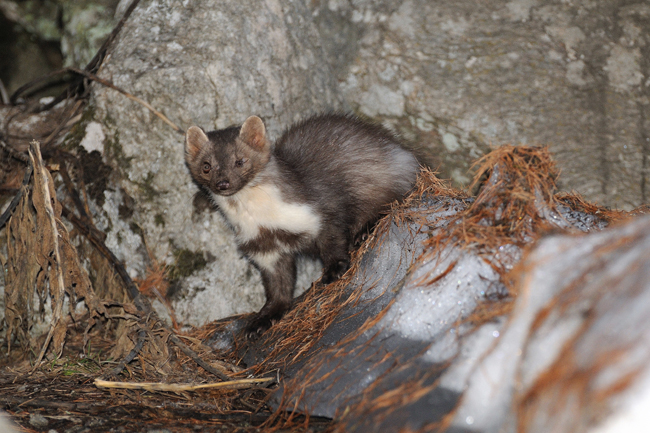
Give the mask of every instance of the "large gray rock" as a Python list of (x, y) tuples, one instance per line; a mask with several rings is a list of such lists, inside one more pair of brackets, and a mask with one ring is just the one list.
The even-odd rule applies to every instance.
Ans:
[(330, 62), (336, 66), (346, 100), (358, 111), (391, 123), (407, 137), (429, 148), (434, 165), (439, 163), (441, 174), (462, 185), (468, 181), (467, 166), (490, 145), (506, 144), (549, 145), (562, 169), (562, 187), (577, 190), (587, 198), (605, 205), (628, 209), (649, 201), (648, 158), (650, 151), (649, 81), (650, 33), (650, 4), (640, 1), (605, 0), (549, 1), (539, 0), (430, 2), (426, 0), (382, 1), (357, 0), (353, 1), (336, 0), (327, 2), (311, 2), (324, 39), (344, 55)]
[[(647, 200), (646, 181), (648, 148), (647, 89), (648, 5), (624, 5), (622, 1), (557, 3), (527, 0), (447, 3), (406, 0), (402, 2), (379, 1), (279, 2), (210, 4), (197, 0), (182, 4), (144, 0), (128, 20), (99, 74), (153, 105), (183, 129), (195, 123), (209, 130), (241, 122), (251, 113), (263, 117), (272, 136), (305, 114), (331, 109), (348, 108), (387, 123), (427, 154), (427, 160), (458, 185), (468, 184), (470, 164), (487, 151), (487, 143), (550, 144), (562, 170), (561, 186), (605, 204), (631, 209)], [(228, 228), (217, 213), (200, 212), (193, 197), (195, 191), (182, 161), (182, 138), (145, 108), (110, 89), (96, 86), (90, 109), (76, 141), (103, 154), (103, 161), (111, 168), (109, 187), (101, 189), (96, 201), (100, 225), (109, 232), (109, 245), (125, 260), (133, 276), (143, 276), (149, 261), (142, 235), (158, 260), (175, 265), (177, 312), (186, 323), (197, 324), (226, 315), (258, 309), (263, 300), (258, 274), (238, 255)], [(319, 272), (313, 262), (299, 284), (305, 288)]]
[[(99, 74), (127, 91), (147, 101), (184, 129), (195, 123), (208, 130), (243, 122), (248, 115), (255, 114), (263, 118), (273, 138), (289, 124), (309, 113), (339, 108), (342, 103), (309, 9), (299, 2), (289, 3), (270, 0), (261, 3), (252, 1), (211, 3), (203, 1), (186, 1), (182, 6), (175, 1), (141, 1), (125, 25)], [(101, 227), (108, 232), (107, 243), (126, 264), (133, 276), (142, 276), (148, 264), (141, 234), (158, 260), (175, 265), (179, 277), (176, 312), (184, 323), (200, 324), (207, 320), (258, 309), (264, 303), (259, 274), (237, 253), (231, 232), (218, 213), (200, 211), (193, 204), (196, 191), (184, 163), (183, 137), (145, 108), (111, 89), (96, 86), (92, 101), (94, 112), (88, 118), (81, 143), (88, 151), (97, 150), (103, 153), (105, 162), (113, 167), (111, 187), (104, 191), (97, 210)], [(300, 285), (307, 286), (320, 270), (311, 263)]]
[[(397, 217), (391, 225), (384, 225), (343, 286), (338, 310), (323, 329), (313, 325), (321, 320), (315, 310), (326, 309), (316, 297), (295, 306), (301, 319), (276, 325), (281, 329), (255, 343), (235, 347), (248, 365), (280, 368), (281, 385), (268, 401), (272, 407), (336, 419), (337, 431), (354, 432), (417, 431), (478, 432), (597, 432), (646, 431), (650, 417), (645, 409), (650, 395), (650, 217), (631, 218), (609, 228), (600, 217), (563, 205), (549, 215), (542, 206), (537, 216), (546, 221), (539, 226), (565, 232), (542, 239), (525, 252), (513, 242), (486, 250), (462, 242), (431, 242), (458, 224), (468, 224), (467, 217), (485, 206), (485, 201), (438, 196), (417, 201), (404, 213), (418, 218)], [(225, 341), (224, 332), (215, 334), (210, 344), (221, 350)], [(489, 218), (482, 219), (484, 226), (493, 223)]]

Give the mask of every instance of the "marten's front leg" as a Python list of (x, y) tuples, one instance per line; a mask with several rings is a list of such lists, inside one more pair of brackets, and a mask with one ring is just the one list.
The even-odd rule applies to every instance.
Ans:
[(261, 274), (266, 297), (266, 302), (262, 308), (250, 321), (246, 329), (246, 333), (249, 339), (255, 339), (277, 322), (290, 307), (292, 302), (296, 278), (296, 267), (294, 254), (282, 254), (274, 264), (273, 269), (261, 268)]
[(321, 282), (326, 285), (338, 280), (350, 267), (349, 241), (343, 233), (333, 232), (328, 234), (321, 243), (319, 247), (320, 251), (320, 257), (323, 263), (324, 269)]

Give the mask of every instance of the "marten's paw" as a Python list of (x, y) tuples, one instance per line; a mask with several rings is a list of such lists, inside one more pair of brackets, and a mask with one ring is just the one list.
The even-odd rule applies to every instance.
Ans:
[(251, 320), (246, 327), (245, 333), (248, 340), (256, 340), (267, 330), (275, 323), (271, 320), (269, 316), (262, 316), (257, 313)]
[(267, 330), (281, 319), (284, 313), (289, 308), (284, 306), (276, 305), (274, 308), (265, 306), (262, 310), (252, 317), (246, 327), (246, 337), (250, 340), (256, 340)]
[(340, 260), (335, 263), (324, 270), (323, 275), (321, 279), (321, 284), (327, 285), (337, 280), (344, 275), (349, 268), (350, 264), (349, 260)]

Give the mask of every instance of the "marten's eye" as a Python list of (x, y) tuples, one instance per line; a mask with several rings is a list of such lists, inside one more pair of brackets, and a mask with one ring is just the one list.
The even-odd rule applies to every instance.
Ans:
[(235, 166), (238, 167), (242, 167), (248, 160), (245, 158), (241, 158), (235, 162)]
[(209, 173), (211, 169), (211, 165), (209, 163), (205, 162), (204, 161), (202, 168), (203, 173), (207, 174), (208, 173)]

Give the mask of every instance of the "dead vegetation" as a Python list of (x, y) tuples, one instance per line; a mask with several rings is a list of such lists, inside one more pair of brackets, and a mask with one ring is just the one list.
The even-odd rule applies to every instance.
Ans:
[[(38, 142), (34, 141), (30, 147), (25, 179), (13, 206), (8, 207), (6, 220), (7, 256), (2, 259), (5, 270), (5, 299), (6, 349), (3, 364), (6, 375), (15, 374), (11, 380), (0, 385), (6, 391), (14, 387), (16, 380), (26, 387), (38, 384), (39, 380), (56, 381), (62, 369), (78, 370), (72, 364), (78, 364), (85, 382), (110, 391), (109, 398), (117, 388), (152, 393), (185, 395), (186, 400), (193, 400), (186, 393), (216, 393), (227, 397), (225, 402), (218, 404), (222, 413), (242, 413), (239, 421), (257, 417), (253, 414), (263, 408), (259, 392), (276, 382), (276, 377), (254, 378), (226, 360), (219, 359), (197, 338), (176, 333), (161, 322), (142, 293), (163, 290), (166, 269), (158, 264), (141, 283), (141, 291), (129, 277), (123, 265), (103, 243), (104, 235), (93, 225), (84, 194), (78, 194), (64, 164), (58, 166), (60, 183), (69, 188), (65, 200), (75, 205), (78, 216), (57, 198), (54, 178), (43, 162)], [(20, 393), (4, 401), (10, 410), (12, 401), (23, 405), (28, 399), (20, 400)], [(114, 381), (117, 375), (123, 375), (137, 384)], [(37, 332), (39, 324), (48, 326), (44, 333)], [(189, 364), (200, 365), (201, 369), (192, 368)], [(237, 402), (226, 403), (235, 396)], [(262, 423), (268, 416), (256, 419)], [(71, 387), (61, 382), (60, 388)], [(103, 377), (110, 381), (96, 381)]]
[[(294, 414), (289, 400), (272, 414), (265, 405), (267, 395), (282, 371), (301, 361), (311, 351), (316, 350), (319, 339), (346, 306), (358, 304), (360, 294), (347, 289), (360, 264), (361, 257), (371, 248), (380, 247), (392, 224), (430, 230), (432, 210), (419, 205), (428, 197), (445, 197), (462, 201), (466, 206), (440, 230), (432, 230), (424, 254), (433, 256), (450, 244), (474, 250), (488, 257), (500, 246), (511, 244), (523, 247), (556, 228), (547, 222), (560, 204), (595, 216), (609, 224), (628, 215), (586, 203), (578, 194), (557, 194), (555, 183), (558, 174), (547, 150), (503, 145), (477, 162), (473, 198), (424, 169), (414, 193), (382, 220), (354, 255), (351, 269), (342, 279), (330, 285), (307, 291), (277, 325), (267, 332), (255, 346), (259, 362), (244, 369), (237, 354), (246, 350), (247, 342), (238, 339), (231, 353), (216, 353), (202, 342), (240, 318), (226, 319), (182, 335), (175, 320), (173, 329), (163, 324), (152, 309), (147, 296), (159, 298), (173, 312), (164, 298), (168, 270), (153, 258), (149, 274), (141, 281), (132, 281), (123, 265), (104, 244), (105, 235), (94, 226), (82, 162), (77, 154), (62, 149), (63, 138), (80, 122), (90, 79), (148, 106), (145, 102), (95, 75), (108, 45), (138, 1), (134, 2), (100, 54), (84, 70), (70, 68), (59, 73), (75, 77), (66, 94), (43, 106), (22, 107), (6, 117), (0, 141), (3, 164), (0, 193), (15, 197), (0, 221), (5, 227), (7, 254), (2, 260), (5, 271), (5, 342), (0, 379), (4, 407), (20, 421), (29, 418), (29, 407), (50, 413), (50, 427), (83, 421), (57, 418), (57, 410), (94, 415), (103, 411), (123, 422), (104, 426), (131, 431), (163, 425), (190, 432), (196, 424), (254, 431), (261, 425), (268, 431), (299, 431), (333, 429), (334, 425)], [(409, 404), (435, 385), (429, 377), (419, 377), (373, 400), (378, 409)], [(467, 321), (478, 326), (511, 311), (511, 300), (480, 304)], [(492, 262), (514, 297), (517, 293), (517, 283), (500, 262)], [(37, 116), (30, 130), (12, 129), (16, 119)], [(360, 327), (350, 340), (372, 327), (382, 318), (382, 313)], [(142, 425), (125, 424), (136, 417), (143, 417)], [(11, 99), (30, 93), (27, 85)], [(40, 139), (26, 149), (26, 137)], [(45, 333), (34, 332), (41, 325), (48, 327)], [(559, 365), (553, 374), (564, 375)], [(58, 390), (38, 391), (46, 387)]]
[[(235, 347), (228, 353), (216, 353), (202, 342), (241, 318), (223, 320), (182, 335), (175, 320), (172, 329), (162, 323), (152, 309), (147, 296), (162, 300), (174, 318), (173, 311), (165, 298), (169, 270), (152, 256), (149, 274), (140, 281), (132, 281), (123, 265), (104, 244), (105, 235), (95, 227), (91, 213), (82, 162), (78, 156), (55, 147), (73, 126), (69, 119), (81, 106), (73, 102), (73, 111), (64, 111), (65, 125), (49, 128), (48, 137), (60, 137), (48, 141), (48, 163), (44, 162), (37, 141), (25, 155), (21, 147), (5, 146), (5, 150), (24, 171), (23, 181), (15, 191), (14, 199), (1, 223), (6, 223), (7, 257), (2, 259), (6, 269), (6, 364), (14, 374), (29, 372), (28, 378), (60, 376), (59, 366), (91, 359), (93, 368), (83, 373), (85, 387), (98, 378), (111, 379), (113, 386), (98, 382), (113, 397), (117, 392), (127, 400), (139, 395), (156, 395), (157, 403), (172, 395), (182, 395), (187, 404), (196, 406), (208, 393), (215, 403), (211, 408), (225, 414), (241, 413), (268, 429), (306, 430), (314, 426), (293, 412), (296, 402), (286, 401), (272, 414), (265, 405), (266, 394), (282, 372), (300, 363), (307, 354), (318, 349), (318, 341), (344, 308), (359, 304), (361, 292), (348, 290), (363, 256), (369, 250), (381, 246), (392, 224), (430, 233), (423, 255), (433, 257), (451, 244), (485, 255), (509, 287), (510, 298), (481, 303), (466, 321), (477, 326), (510, 312), (517, 289), (503, 263), (492, 258), (495, 250), (504, 245), (525, 246), (558, 227), (549, 224), (550, 217), (559, 215), (557, 207), (561, 205), (592, 215), (609, 224), (626, 217), (625, 213), (613, 211), (587, 203), (577, 194), (557, 194), (555, 183), (557, 172), (546, 149), (506, 146), (496, 149), (476, 163), (475, 197), (456, 189), (427, 170), (423, 170), (415, 190), (400, 206), (395, 206), (354, 254), (351, 270), (335, 284), (306, 291), (284, 318), (252, 347), (244, 340), (235, 339)], [(412, 395), (399, 397), (399, 403), (389, 396), (375, 397), (378, 406), (386, 404), (394, 408), (412, 401), (436, 384), (422, 378), (409, 382)], [(430, 197), (442, 197), (464, 203), (450, 220), (431, 218), (437, 209), (421, 205)], [(374, 326), (391, 305), (345, 339), (350, 341)], [(257, 362), (242, 369), (240, 353), (254, 349)], [(46, 334), (39, 335), (33, 331), (39, 322), (48, 326)], [(307, 384), (295, 382), (286, 384), (295, 390)], [(125, 383), (115, 384), (118, 374), (129, 380)]]
[[(255, 344), (258, 362), (243, 369), (238, 354), (248, 349), (246, 340), (236, 340), (233, 352), (217, 353), (202, 343), (212, 334), (241, 318), (226, 319), (182, 335), (160, 322), (143, 293), (161, 298), (166, 282), (166, 268), (153, 261), (150, 274), (136, 285), (103, 241), (105, 235), (97, 230), (88, 211), (87, 196), (69, 173), (66, 160), (57, 164), (54, 178), (40, 157), (38, 142), (30, 147), (28, 166), (13, 214), (7, 223), (6, 292), (7, 353), (5, 374), (20, 374), (24, 379), (18, 383), (27, 390), (41, 380), (59, 381), (61, 387), (86, 389), (86, 394), (57, 406), (40, 399), (40, 409), (67, 407), (90, 411), (106, 402), (98, 397), (96, 386), (106, 390), (106, 397), (120, 402), (114, 408), (135, 400), (142, 411), (154, 404), (173, 404), (180, 400), (193, 411), (183, 426), (206, 421), (206, 410), (226, 417), (208, 421), (222, 424), (248, 422), (271, 431), (281, 429), (304, 431), (315, 427), (332, 429), (337, 427), (293, 413), (296, 401), (287, 401), (272, 413), (264, 406), (269, 388), (284, 370), (300, 362), (305, 355), (317, 349), (319, 339), (346, 306), (358, 304), (360, 293), (347, 289), (364, 255), (371, 248), (380, 247), (392, 224), (431, 230), (433, 210), (419, 205), (429, 197), (445, 197), (465, 202), (465, 208), (445, 224), (445, 230), (432, 230), (423, 253), (431, 255), (450, 244), (472, 249), (486, 255), (503, 244), (514, 243), (522, 247), (552, 229), (546, 221), (544, 212), (558, 203), (596, 215), (610, 223), (626, 215), (590, 205), (575, 194), (555, 194), (552, 161), (544, 149), (503, 148), (486, 157), (476, 177), (485, 179), (475, 198), (452, 188), (425, 169), (414, 192), (403, 204), (392, 209), (354, 254), (351, 271), (334, 284), (307, 291), (284, 318)], [(413, 378), (402, 391), (371, 398), (375, 406), (397, 407), (409, 404), (436, 386), (434, 371), (430, 377)], [(511, 301), (480, 304), (468, 320), (477, 326), (511, 311)], [(19, 419), (22, 412), (16, 409), (30, 401), (17, 395), (5, 401), (6, 407)], [(375, 325), (390, 306), (345, 339), (350, 341)], [(74, 371), (73, 376), (82, 376), (78, 384), (61, 381), (62, 371)], [(33, 327), (40, 320), (49, 326), (47, 333), (34, 336)], [(55, 177), (67, 192), (62, 200), (56, 196)], [(17, 387), (7, 381), (1, 385), (6, 392)], [(494, 265), (508, 282), (507, 269)], [(307, 386), (293, 381), (288, 387)], [(128, 381), (113, 379), (119, 375)], [(444, 422), (430, 428), (442, 428)], [(213, 402), (206, 407), (205, 398)], [(514, 285), (510, 294), (517, 295)]]
[[(92, 62), (83, 69), (67, 68), (24, 86), (12, 95), (13, 107), (2, 107), (4, 119), (0, 133), (2, 160), (1, 194), (15, 196), (0, 219), (7, 241), (6, 257), (0, 255), (5, 272), (5, 343), (0, 363), (3, 369), (0, 385), (6, 410), (21, 420), (22, 407), (51, 408), (85, 408), (90, 411), (107, 404), (120, 408), (135, 397), (144, 412), (150, 406), (137, 395), (159, 394), (155, 404), (169, 400), (169, 394), (178, 396), (189, 405), (219, 413), (208, 424), (227, 424), (249, 430), (268, 419), (268, 414), (256, 415), (264, 406), (265, 389), (276, 381), (275, 377), (255, 378), (227, 360), (219, 359), (198, 339), (178, 333), (161, 322), (144, 294), (164, 298), (167, 269), (153, 260), (149, 275), (136, 285), (126, 271), (125, 267), (105, 245), (106, 235), (94, 226), (86, 183), (95, 181), (92, 175), (102, 171), (87, 167), (82, 155), (65, 147), (67, 136), (77, 133), (91, 80), (113, 89), (147, 107), (177, 131), (182, 131), (144, 101), (95, 76), (108, 47), (139, 1), (135, 0)], [(44, 105), (25, 98), (60, 78), (70, 81), (67, 91)], [(58, 393), (43, 394), (36, 404), (29, 388), (57, 382)], [(200, 419), (210, 418), (200, 411), (189, 415), (185, 423), (190, 427)], [(110, 379), (96, 384), (103, 387), (105, 399), (98, 398), (93, 379)], [(132, 432), (132, 419), (119, 419), (117, 426)], [(114, 380), (118, 375), (139, 385), (119, 384)], [(215, 404), (200, 404), (205, 396), (213, 400)], [(83, 377), (80, 381), (63, 380), (68, 377)], [(66, 398), (85, 388), (79, 397)], [(28, 149), (23, 143), (37, 138)], [(155, 382), (143, 388), (142, 381)], [(136, 391), (114, 391), (131, 387)], [(125, 397), (112, 400), (117, 393)]]

